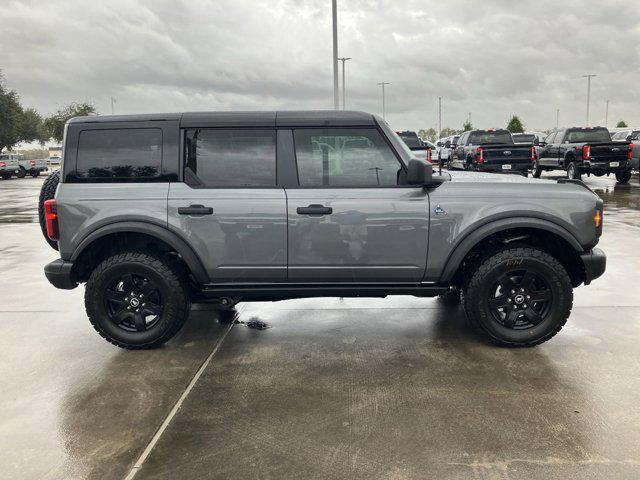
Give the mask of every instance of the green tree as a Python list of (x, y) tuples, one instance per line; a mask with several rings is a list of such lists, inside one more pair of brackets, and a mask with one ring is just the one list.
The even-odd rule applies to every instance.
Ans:
[(20, 141), (20, 129), (23, 115), (23, 111), (20, 103), (18, 94), (15, 91), (6, 89), (3, 79), (0, 73), (0, 153), (4, 148), (9, 149)]
[(463, 133), (465, 131), (473, 130), (473, 126), (470, 121), (466, 121), (463, 125), (462, 129)]
[(59, 110), (51, 116), (45, 119), (44, 124), (44, 135), (48, 141), (48, 139), (55, 139), (58, 143), (62, 141), (64, 133), (64, 126), (67, 121), (74, 117), (91, 115), (97, 113), (95, 108), (92, 104), (86, 103), (72, 103)]
[(518, 116), (514, 115), (513, 115), (509, 121), (507, 127), (506, 127), (509, 132), (514, 133), (521, 133), (525, 130), (523, 125), (521, 121)]
[(435, 142), (437, 139), (437, 133), (435, 129), (434, 128), (431, 128), (427, 129), (423, 129), (419, 130), (418, 135), (422, 140), (427, 140), (431, 142)]
[(443, 138), (456, 135), (461, 132), (457, 130), (453, 129), (449, 127), (446, 127), (441, 130), (440, 134), (440, 138)]
[(43, 145), (46, 140), (44, 137), (42, 116), (35, 110), (30, 108), (23, 111), (19, 127), (19, 133), (20, 141), (25, 141), (29, 142), (37, 140)]
[(627, 123), (623, 120), (621, 120), (617, 123), (616, 128), (626, 128), (628, 127)]

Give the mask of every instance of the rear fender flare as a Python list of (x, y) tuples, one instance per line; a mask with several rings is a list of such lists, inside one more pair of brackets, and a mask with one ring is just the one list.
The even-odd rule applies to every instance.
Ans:
[(69, 260), (74, 261), (81, 255), (84, 250), (97, 240), (108, 235), (116, 233), (138, 233), (145, 234), (158, 239), (173, 248), (183, 259), (198, 282), (205, 285), (211, 281), (201, 260), (192, 248), (179, 235), (161, 226), (144, 222), (117, 222), (97, 229), (85, 237), (76, 248)]

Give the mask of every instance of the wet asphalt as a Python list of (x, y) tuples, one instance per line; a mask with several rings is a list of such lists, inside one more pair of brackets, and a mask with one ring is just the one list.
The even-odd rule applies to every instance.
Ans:
[[(605, 201), (605, 228), (600, 245), (608, 254), (608, 272), (590, 286), (576, 289), (573, 313), (566, 327), (553, 340), (533, 349), (501, 349), (487, 344), (467, 331), (461, 309), (440, 304), (437, 300), (401, 297), (382, 299), (318, 299), (240, 304), (236, 314), (222, 314), (211, 307), (195, 305), (185, 329), (163, 349), (141, 352), (123, 351), (103, 341), (91, 328), (83, 308), (83, 288), (60, 292), (49, 285), (41, 272), (43, 265), (57, 256), (41, 238), (35, 204), (42, 179), (0, 180), (0, 477), (11, 479), (197, 479), (343, 479), (504, 478), (551, 479), (640, 478), (640, 184), (617, 186), (612, 178), (584, 178)], [(248, 321), (262, 321), (270, 327), (262, 330), (247, 327)]]

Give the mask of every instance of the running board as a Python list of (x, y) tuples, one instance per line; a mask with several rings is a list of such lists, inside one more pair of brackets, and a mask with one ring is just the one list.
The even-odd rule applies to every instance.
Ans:
[(420, 297), (432, 297), (448, 292), (448, 286), (438, 286), (434, 284), (411, 283), (379, 284), (374, 283), (352, 284), (314, 284), (258, 284), (254, 285), (240, 284), (212, 284), (206, 285), (199, 291), (204, 300), (224, 297), (242, 297), (242, 301), (257, 300), (278, 300), (317, 297), (384, 297), (392, 295), (410, 295)]

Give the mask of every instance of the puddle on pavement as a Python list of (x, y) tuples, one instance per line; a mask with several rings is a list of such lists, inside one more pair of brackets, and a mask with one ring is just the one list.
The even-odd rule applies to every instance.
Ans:
[(260, 330), (264, 330), (272, 327), (265, 322), (254, 317), (246, 321), (236, 320), (235, 319), (234, 324), (239, 324), (244, 325), (248, 328)]

